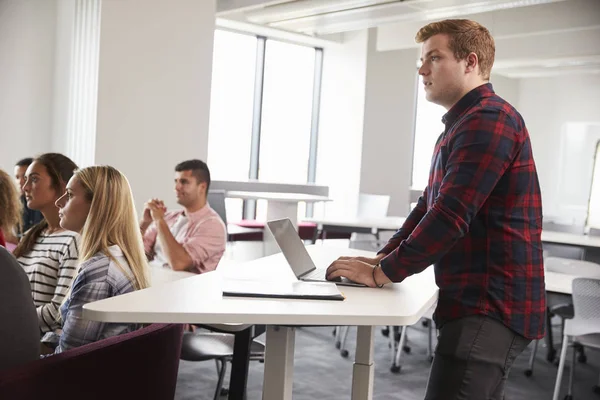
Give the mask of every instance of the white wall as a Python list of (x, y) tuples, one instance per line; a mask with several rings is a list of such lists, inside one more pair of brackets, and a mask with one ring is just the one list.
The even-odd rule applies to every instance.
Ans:
[(52, 107), (54, 64), (54, 43), (56, 24), (56, 2), (52, 0), (0, 0), (0, 168), (12, 174), (14, 164), (18, 159), (50, 150), (52, 119)]
[[(598, 130), (597, 126), (600, 122), (600, 75), (564, 75), (556, 77), (532, 79), (522, 79), (519, 86), (519, 109), (524, 118), (532, 139), (532, 143), (542, 189), (544, 215), (549, 216), (559, 216), (563, 219), (574, 219), (580, 222), (587, 206), (591, 181), (592, 162), (598, 138)], [(582, 123), (589, 127), (579, 129), (573, 124)]]
[[(360, 191), (365, 193), (386, 194), (392, 195), (388, 215), (406, 215), (409, 208), (409, 189), (411, 184), (414, 131), (414, 122), (416, 110), (416, 86), (418, 81), (416, 65), (421, 49), (409, 49), (389, 51), (376, 51), (377, 40), (375, 30), (370, 30), (367, 70), (367, 79)], [(519, 98), (519, 80), (492, 74), (491, 79), (495, 92), (518, 108)]]
[(96, 154), (96, 164), (110, 164), (124, 172), (130, 180), (139, 212), (144, 201), (151, 197), (159, 197), (171, 206), (175, 205), (173, 186), (174, 167), (178, 162), (192, 158), (206, 159), (207, 149), (215, 7), (214, 1), (181, 0), (166, 2), (162, 0), (102, 1)]
[(419, 56), (417, 49), (383, 52), (376, 51), (376, 30), (372, 28), (369, 32), (365, 109), (360, 188), (361, 193), (389, 194), (391, 198), (388, 215), (406, 215), (409, 207), (409, 188), (411, 181), (413, 138), (413, 131), (415, 112), (415, 100), (417, 77), (416, 62)]
[(366, 31), (352, 32), (343, 34), (343, 44), (326, 48), (324, 53), (317, 161), (317, 183), (330, 186), (329, 196), (334, 201), (326, 205), (326, 213), (328, 217), (353, 215), (356, 211), (359, 188), (359, 179), (361, 167), (362, 138), (364, 114), (368, 32)]

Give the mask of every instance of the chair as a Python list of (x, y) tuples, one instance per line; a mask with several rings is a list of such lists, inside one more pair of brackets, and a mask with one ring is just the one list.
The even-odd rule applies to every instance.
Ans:
[(233, 224), (229, 224), (226, 215), (225, 197), (226, 192), (223, 190), (210, 190), (207, 195), (207, 200), (210, 205), (219, 215), (225, 224), (227, 231), (227, 242), (240, 241), (263, 241), (263, 229), (255, 229), (243, 227)]
[[(227, 362), (231, 361), (233, 357), (235, 336), (233, 334), (209, 332), (185, 332), (183, 338), (182, 344), (181, 359), (188, 361), (202, 361), (215, 360), (217, 365), (218, 379), (214, 395), (214, 400), (218, 400), (220, 396), (225, 394), (223, 388), (223, 384), (227, 368)], [(265, 345), (260, 341), (253, 339), (250, 348), (250, 360), (264, 361)]]
[(0, 370), (12, 368), (25, 363), (39, 359), (40, 349), (39, 323), (31, 292), (31, 287), (26, 274), (16, 259), (4, 248), (0, 245), (0, 268), (2, 272), (0, 280), (0, 328)]
[[(585, 250), (580, 247), (565, 245), (544, 243), (543, 246), (544, 251), (548, 256), (574, 259), (581, 260), (584, 258)], [(578, 234), (584, 234), (585, 228), (583, 225), (563, 224), (551, 221), (543, 222), (543, 229), (549, 231)]]
[[(401, 356), (403, 352), (410, 354), (411, 348), (406, 345), (407, 337), (407, 326), (403, 326), (401, 329), (401, 333), (399, 339), (397, 339), (397, 335), (390, 336), (390, 347), (392, 350), (392, 365), (390, 369), (391, 373), (399, 373), (401, 370)], [(434, 357), (432, 340), (433, 332), (433, 314), (437, 306), (437, 302), (422, 316), (428, 323), (425, 325), (428, 330), (428, 341), (427, 358), (431, 363)]]
[(35, 400), (53, 398), (63, 400), (77, 400), (81, 399), (100, 400), (120, 398), (141, 399), (172, 400), (175, 395), (183, 326), (172, 324), (153, 324), (144, 328), (125, 334), (112, 337), (25, 364), (16, 368), (0, 372), (0, 398), (5, 399)]
[[(551, 363), (555, 357), (555, 350), (553, 344), (553, 338), (551, 322), (551, 318), (555, 315), (561, 318), (561, 336), (563, 335), (565, 324), (565, 320), (573, 318), (574, 313), (573, 306), (568, 296), (559, 294), (549, 293), (547, 296), (548, 301), (547, 320), (547, 337), (549, 353), (547, 358)], [(600, 265), (592, 262), (555, 257), (547, 257), (544, 262), (546, 271), (548, 271), (582, 277), (600, 277)], [(538, 341), (534, 341), (533, 348), (530, 357), (528, 369), (524, 372), (526, 376), (530, 377), (533, 373), (534, 362), (538, 346)], [(582, 347), (576, 346), (579, 356), (579, 362), (586, 362), (586, 358)]]
[[(574, 317), (566, 322), (563, 337), (563, 341), (554, 392), (553, 400), (558, 400), (564, 367), (568, 348), (576, 344), (597, 349), (600, 349), (600, 279), (584, 278), (576, 278), (573, 282), (573, 294)], [(570, 400), (573, 398), (572, 393), (573, 381), (575, 366), (575, 350), (572, 355), (568, 389), (565, 400)], [(597, 393), (600, 393), (600, 385), (596, 385), (593, 390)]]

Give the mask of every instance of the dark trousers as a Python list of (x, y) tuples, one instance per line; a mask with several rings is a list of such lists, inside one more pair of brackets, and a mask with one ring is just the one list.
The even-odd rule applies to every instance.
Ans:
[(445, 323), (439, 332), (438, 341), (430, 374), (425, 400), (502, 400), (504, 396), (504, 388), (511, 367), (515, 359), (527, 346), (532, 341), (517, 334), (495, 319), (483, 316), (469, 316)]

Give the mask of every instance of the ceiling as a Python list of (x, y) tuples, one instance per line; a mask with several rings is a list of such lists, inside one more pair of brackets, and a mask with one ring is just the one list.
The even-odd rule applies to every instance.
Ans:
[(377, 48), (381, 51), (398, 50), (417, 46), (414, 42), (414, 33), (427, 21), (449, 18), (471, 18), (480, 22), (490, 29), (496, 41), (497, 61), (493, 69), (497, 73), (514, 78), (571, 74), (600, 73), (600, 0), (217, 0), (217, 17), (245, 22), (318, 37), (371, 28), (378, 28)]

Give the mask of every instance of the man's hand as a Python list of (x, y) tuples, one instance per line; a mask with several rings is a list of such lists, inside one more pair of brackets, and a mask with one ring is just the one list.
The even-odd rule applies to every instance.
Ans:
[(161, 220), (163, 219), (166, 212), (166, 207), (163, 202), (159, 200), (157, 200), (147, 203), (147, 207), (148, 207), (151, 218), (151, 220), (157, 222), (155, 221)]
[(339, 257), (337, 261), (353, 261), (351, 260), (360, 261), (374, 266), (385, 256), (384, 254), (380, 254), (373, 258), (363, 257), (351, 257), (345, 256)]
[[(371, 287), (375, 287), (377, 286), (373, 278), (373, 265), (369, 263), (353, 258), (343, 257), (331, 263), (326, 272), (326, 280), (335, 280), (341, 277), (344, 277), (354, 282), (361, 283)], [(372, 259), (364, 258), (368, 260)]]

